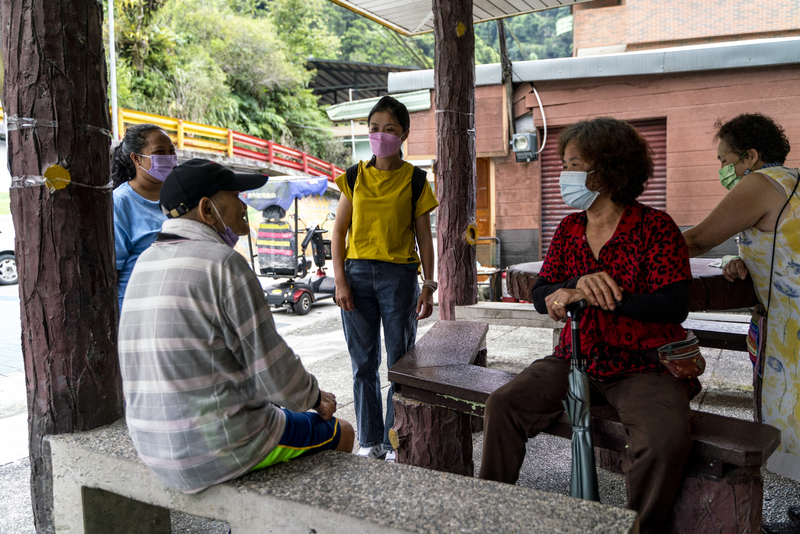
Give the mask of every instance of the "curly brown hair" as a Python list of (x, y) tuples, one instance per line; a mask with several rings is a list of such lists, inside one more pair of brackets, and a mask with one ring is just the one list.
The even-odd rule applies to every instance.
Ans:
[(648, 181), (653, 175), (654, 167), (651, 147), (641, 134), (628, 122), (608, 117), (602, 117), (589, 120), (581, 121), (568, 126), (559, 134), (558, 145), (559, 155), (563, 158), (567, 144), (573, 142), (582, 159), (592, 164), (604, 191), (609, 191), (612, 202), (624, 205), (631, 205), (645, 189)]
[(758, 151), (760, 159), (765, 163), (777, 163), (784, 164), (787, 156), (790, 151), (790, 143), (782, 127), (771, 118), (762, 114), (756, 113), (752, 114), (741, 114), (724, 123), (720, 119), (714, 125), (717, 130), (714, 140), (724, 142), (735, 154), (740, 155), (750, 149)]

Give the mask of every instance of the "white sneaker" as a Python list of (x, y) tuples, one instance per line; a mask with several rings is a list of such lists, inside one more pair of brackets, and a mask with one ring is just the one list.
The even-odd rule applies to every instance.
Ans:
[(361, 447), (356, 454), (359, 458), (360, 457), (375, 459), (383, 459), (386, 454), (382, 444), (380, 444), (370, 447)]
[(396, 451), (392, 450), (388, 450), (390, 451), (386, 451), (385, 457), (385, 461), (391, 463), (395, 463), (396, 459)]

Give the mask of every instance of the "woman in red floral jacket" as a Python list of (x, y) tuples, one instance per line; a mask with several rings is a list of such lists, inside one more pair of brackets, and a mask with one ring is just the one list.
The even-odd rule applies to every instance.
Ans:
[[(682, 478), (683, 468), (691, 446), (691, 412), (688, 401), (701, 389), (697, 380), (682, 381), (669, 374), (658, 360), (646, 355), (650, 349), (686, 338), (681, 323), (687, 318), (691, 275), (687, 247), (678, 227), (667, 214), (636, 202), (653, 173), (652, 151), (646, 141), (629, 123), (605, 117), (570, 125), (560, 135), (558, 147), (565, 168), (560, 179), (562, 196), (568, 205), (583, 210), (565, 217), (556, 231), (531, 296), (537, 310), (559, 321), (566, 318), (565, 305), (585, 298), (590, 305), (581, 318), (581, 353), (588, 357), (588, 370), (593, 397), (602, 397), (617, 410), (626, 429), (627, 445), (623, 461), (629, 507), (639, 512), (642, 533), (663, 531)], [(486, 404), (481, 478), (515, 483), (524, 457), (526, 440), (538, 434), (561, 415), (570, 367), (571, 335), (568, 322), (552, 355), (535, 362), (489, 398)]]

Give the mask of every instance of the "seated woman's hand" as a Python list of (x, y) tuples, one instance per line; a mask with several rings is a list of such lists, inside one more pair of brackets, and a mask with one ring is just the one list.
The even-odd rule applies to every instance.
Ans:
[(597, 306), (608, 311), (613, 311), (618, 303), (622, 300), (622, 291), (616, 282), (604, 271), (583, 276), (578, 280), (577, 289), (585, 293), (588, 303), (592, 306)]
[(563, 288), (557, 290), (545, 298), (548, 314), (553, 321), (564, 321), (567, 317), (567, 313), (566, 306), (574, 302), (587, 298), (584, 292), (578, 289), (567, 289)]
[(744, 280), (748, 274), (748, 270), (744, 262), (741, 258), (734, 258), (725, 265), (722, 270), (723, 277), (730, 282), (732, 282), (738, 279)]

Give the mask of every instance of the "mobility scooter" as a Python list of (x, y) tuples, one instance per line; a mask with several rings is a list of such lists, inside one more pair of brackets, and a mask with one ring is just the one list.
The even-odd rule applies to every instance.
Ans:
[[(258, 276), (287, 280), (264, 289), (266, 300), (273, 308), (285, 308), (302, 316), (308, 314), (312, 304), (321, 300), (334, 298), (335, 292), (334, 278), (327, 275), (325, 271), (326, 260), (331, 259), (330, 241), (322, 237), (328, 231), (313, 223), (304, 229), (298, 229), (297, 198), (324, 193), (327, 188), (327, 178), (307, 179), (271, 177), (266, 185), (259, 189), (242, 193), (241, 197), (244, 202), (261, 211), (263, 218), (258, 226), (255, 255), (252, 249), (252, 241), (249, 237), (251, 259), (257, 260), (258, 270), (254, 269)], [(286, 210), (293, 202), (295, 207), (294, 228), (286, 219)], [(317, 268), (316, 272), (312, 272), (312, 261), (306, 259), (306, 251), (311, 244), (313, 261)], [(306, 234), (298, 250), (298, 235)], [(333, 220), (333, 215), (329, 214), (327, 220)]]

